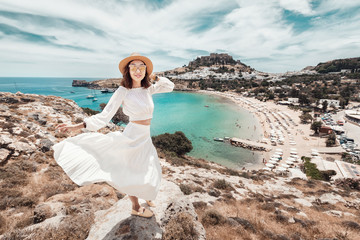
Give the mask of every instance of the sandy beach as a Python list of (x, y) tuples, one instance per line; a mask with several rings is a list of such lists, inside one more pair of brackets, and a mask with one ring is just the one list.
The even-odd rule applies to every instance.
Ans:
[[(310, 124), (300, 124), (300, 118), (301, 112), (292, 110), (285, 105), (280, 105), (276, 104), (272, 101), (262, 102), (254, 98), (243, 97), (234, 92), (221, 92), (200, 90), (197, 92), (214, 95), (228, 98), (235, 102), (239, 107), (246, 109), (254, 114), (258, 118), (261, 125), (264, 139), (261, 141), (272, 149), (270, 152), (259, 152), (263, 155), (263, 160), (269, 163), (270, 158), (281, 149), (283, 153), (282, 158), (278, 164), (279, 166), (285, 163), (287, 159), (296, 152), (295, 156), (298, 158), (305, 156), (311, 157), (312, 151), (324, 151), (326, 146), (325, 144), (326, 138), (312, 137), (313, 132), (310, 128)], [(332, 158), (339, 161), (342, 157), (338, 154), (319, 154), (323, 159)], [(259, 162), (245, 168), (250, 170), (255, 169), (261, 169), (265, 167), (265, 163)], [(270, 140), (271, 134), (276, 137), (282, 139), (282, 143), (275, 146), (272, 145)], [(236, 138), (240, 136), (232, 136)]]

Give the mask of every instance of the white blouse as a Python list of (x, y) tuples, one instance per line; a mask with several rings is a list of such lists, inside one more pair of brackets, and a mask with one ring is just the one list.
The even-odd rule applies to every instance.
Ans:
[(114, 116), (121, 104), (123, 105), (123, 112), (128, 116), (130, 121), (143, 120), (152, 118), (153, 114), (154, 106), (152, 95), (158, 93), (172, 92), (174, 87), (174, 83), (167, 78), (163, 77), (159, 77), (159, 80), (148, 88), (142, 88), (144, 87), (128, 89), (122, 86), (119, 87), (114, 93), (105, 107), (102, 112), (84, 119), (84, 121), (86, 124), (86, 129), (93, 131), (96, 131), (101, 128), (106, 126)]

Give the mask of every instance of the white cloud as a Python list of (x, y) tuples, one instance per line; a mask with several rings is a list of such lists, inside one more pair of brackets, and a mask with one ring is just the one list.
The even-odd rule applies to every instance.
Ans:
[[(30, 74), (37, 75), (55, 74), (54, 76), (68, 76), (73, 73), (77, 76), (99, 76), (99, 72), (105, 77), (118, 76), (117, 64), (120, 59), (136, 51), (150, 56), (154, 62), (156, 71), (170, 69), (181, 66), (196, 57), (198, 51), (215, 52), (220, 49), (245, 59), (245, 63), (260, 70), (274, 72), (300, 69), (308, 65), (340, 57), (353, 57), (354, 49), (359, 53), (359, 14), (349, 18), (339, 18), (336, 14), (327, 17), (324, 14), (335, 9), (345, 11), (356, 6), (352, 1), (342, 1), (341, 7), (336, 0), (322, 1), (317, 8), (313, 9), (311, 0), (240, 0), (236, 2), (229, 0), (210, 1), (204, 0), (176, 0), (158, 9), (143, 1), (138, 2), (107, 0), (52, 1), (40, 0), (27, 1), (15, 0), (1, 0), (0, 10), (14, 12), (22, 12), (51, 18), (51, 21), (42, 23), (20, 19), (12, 19), (0, 16), (1, 23), (15, 27), (23, 31), (43, 36), (55, 37), (53, 44), (83, 48), (92, 51), (82, 51), (66, 47), (59, 47), (49, 44), (40, 44), (28, 42), (16, 36), (9, 37), (3, 34), (0, 39), (0, 49), (2, 53), (0, 59), (0, 75), (11, 75), (16, 76)], [(283, 15), (285, 9), (296, 15), (309, 16), (313, 17), (310, 28), (297, 34), (293, 28), (294, 23), (287, 23)], [(30, 59), (29, 66), (37, 63), (47, 66), (41, 71), (52, 70), (48, 73), (29, 68), (23, 74), (16, 67), (16, 62), (25, 62)], [(224, 14), (210, 27), (198, 32), (193, 29), (203, 23), (202, 17), (206, 19), (217, 14)], [(92, 28), (105, 34), (95, 34)], [(81, 29), (76, 29), (75, 25), (81, 25)], [(77, 73), (75, 66), (79, 69)]]

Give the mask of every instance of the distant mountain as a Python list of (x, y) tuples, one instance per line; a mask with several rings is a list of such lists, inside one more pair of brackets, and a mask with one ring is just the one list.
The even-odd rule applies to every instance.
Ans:
[(194, 68), (201, 67), (206, 67), (227, 65), (240, 67), (244, 70), (246, 70), (250, 69), (250, 67), (244, 64), (239, 60), (234, 60), (233, 57), (226, 53), (211, 53), (210, 56), (204, 56), (198, 57), (194, 60), (189, 62), (188, 67)]
[(319, 73), (340, 72), (343, 71), (348, 72), (352, 72), (352, 73), (356, 72), (360, 72), (360, 57), (356, 57), (358, 58), (354, 58), (338, 59), (334, 60), (323, 63), (319, 63), (314, 69), (315, 70)]
[(194, 60), (190, 61), (188, 65), (184, 65), (183, 67), (179, 67), (172, 70), (168, 70), (160, 74), (164, 74), (165, 76), (173, 74), (179, 74), (187, 72), (193, 72), (196, 70), (200, 70), (206, 68), (211, 68), (215, 69), (219, 68), (226, 71), (239, 72), (246, 72), (250, 73), (255, 70), (238, 60), (234, 60), (233, 57), (226, 53), (211, 53), (210, 56), (202, 56), (198, 57)]

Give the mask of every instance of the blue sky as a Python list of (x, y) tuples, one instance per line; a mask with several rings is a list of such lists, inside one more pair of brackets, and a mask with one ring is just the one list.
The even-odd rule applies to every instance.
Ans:
[(65, 0), (59, 1), (37, 0), (28, 1), (20, 0), (0, 0), (0, 76), (15, 76), (34, 77), (38, 76), (69, 77), (122, 77), (117, 67), (119, 61), (133, 52), (139, 52), (153, 59), (155, 71), (167, 70), (182, 66), (197, 57), (207, 55), (214, 52), (224, 52), (260, 71), (269, 72), (282, 72), (300, 70), (307, 66), (334, 59), (360, 56), (360, 0), (218, 0), (214, 1), (204, 0), (159, 0), (155, 1), (107, 0)]

